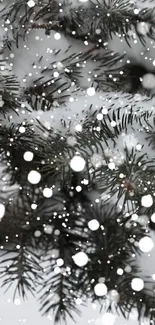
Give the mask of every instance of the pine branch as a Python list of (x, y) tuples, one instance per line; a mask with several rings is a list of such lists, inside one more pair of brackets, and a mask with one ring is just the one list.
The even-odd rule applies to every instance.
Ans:
[(145, 128), (146, 134), (146, 140), (149, 141), (149, 146), (153, 146), (152, 147), (153, 150), (155, 147), (155, 131), (154, 133), (155, 119), (153, 115), (153, 125), (146, 129)]
[[(57, 133), (52, 129), (48, 129), (39, 122), (39, 127), (43, 133), (49, 135), (44, 140), (40, 137), (36, 137), (29, 127), (25, 125), (25, 133), (20, 133), (20, 127), (13, 128), (9, 131), (5, 128), (1, 130), (1, 151), (4, 155), (3, 160), (8, 161), (8, 165), (7, 169), (12, 177), (11, 183), (18, 181), (20, 185), (27, 184), (27, 179), (28, 173), (32, 170), (38, 170), (41, 174), (42, 178), (40, 184), (48, 182), (48, 178), (51, 183), (60, 182), (70, 187), (71, 185), (73, 172), (70, 167), (70, 161), (77, 153), (84, 158), (86, 165), (86, 169), (79, 174), (79, 185), (84, 177), (88, 179), (90, 188), (97, 187), (100, 192), (109, 191), (114, 195), (118, 192), (118, 199), (127, 192), (127, 188), (124, 182), (127, 182), (134, 186), (135, 195), (137, 195), (139, 190), (143, 194), (143, 188), (140, 184), (138, 185), (137, 180), (140, 174), (145, 178), (146, 174), (143, 170), (144, 166), (148, 168), (148, 173), (151, 172), (151, 162), (147, 161), (147, 156), (141, 156), (141, 159), (133, 150), (130, 156), (127, 150), (122, 161), (118, 167), (111, 171), (108, 166), (109, 159), (106, 153), (106, 147), (108, 148), (108, 141), (111, 137), (115, 147), (116, 139), (123, 129), (127, 132), (127, 127), (135, 120), (141, 123), (141, 119), (146, 122), (146, 126), (149, 125), (147, 112), (140, 117), (134, 112), (124, 113), (121, 120), (122, 125), (120, 125), (120, 111), (114, 110), (112, 116), (108, 113), (100, 122), (96, 118), (96, 112), (89, 116), (83, 125), (83, 131), (75, 133), (74, 137), (75, 141), (74, 145), (68, 143), (68, 137), (73, 135), (69, 133), (62, 137), (61, 133)], [(26, 162), (23, 157), (26, 150), (33, 152), (34, 156), (32, 162)], [(100, 166), (93, 165), (93, 158), (94, 154), (100, 156)], [(116, 121), (116, 127), (111, 126), (112, 121)], [(118, 175), (124, 173), (124, 178), (120, 179)], [(8, 133), (5, 143), (3, 142)], [(107, 179), (109, 179), (107, 188)], [(134, 197), (137, 201), (137, 196)], [(117, 119), (119, 123), (117, 126)], [(132, 163), (128, 164), (130, 160)]]
[[(88, 32), (90, 35), (90, 39), (92, 42), (92, 34), (90, 31), (90, 23), (92, 30), (92, 24), (95, 32), (98, 28), (100, 31), (100, 39), (105, 40), (110, 36), (112, 38), (113, 33), (117, 35), (121, 34), (130, 46), (130, 37), (128, 33), (133, 27), (135, 32), (139, 38), (142, 43), (145, 43), (145, 38), (137, 33), (137, 23), (141, 21), (152, 25), (148, 34), (149, 37), (154, 38), (153, 29), (151, 29), (154, 25), (153, 13), (154, 9), (147, 9), (147, 8), (139, 10), (138, 14), (134, 12), (135, 7), (128, 1), (114, 0), (109, 2), (102, 0), (102, 2), (98, 1), (96, 6), (96, 2), (90, 1), (90, 8), (85, 8), (81, 6), (81, 8), (72, 8), (68, 16), (69, 17), (64, 17), (64, 23), (62, 18), (61, 23), (65, 25), (66, 22), (69, 22), (67, 27), (71, 30), (76, 30), (76, 35), (80, 35), (81, 31), (86, 30), (85, 37), (86, 35), (86, 39), (89, 39)], [(83, 21), (84, 17), (88, 17), (88, 21), (86, 18), (83, 25)]]
[[(16, 290), (25, 297), (26, 293), (26, 288), (31, 291), (33, 290), (31, 280), (35, 278), (39, 288), (42, 275), (38, 267), (39, 259), (39, 251), (35, 256), (35, 248), (42, 249), (41, 254), (44, 258), (41, 265), (44, 269), (43, 278), (44, 276), (43, 288), (39, 290), (41, 305), (41, 310), (45, 314), (49, 314), (50, 311), (54, 311), (55, 321), (64, 320), (68, 314), (73, 319), (73, 312), (79, 313), (76, 307), (76, 300), (78, 296), (84, 301), (86, 297), (96, 298), (94, 295), (94, 286), (100, 277), (105, 277), (108, 290), (112, 289), (118, 285), (118, 292), (122, 298), (125, 288), (131, 285), (132, 272), (127, 279), (124, 275), (121, 280), (116, 272), (117, 268), (125, 268), (132, 253), (138, 250), (130, 241), (130, 239), (140, 240), (144, 233), (142, 229), (131, 222), (131, 227), (126, 227), (126, 218), (112, 207), (105, 205), (101, 205), (94, 207), (80, 198), (79, 203), (83, 205), (79, 208), (73, 198), (68, 195), (63, 189), (56, 195), (49, 199), (44, 198), (41, 194), (41, 190), (36, 192), (30, 188), (24, 187), (21, 192), (18, 203), (14, 201), (9, 206), (10, 216), (10, 220), (15, 220), (14, 234), (19, 234), (15, 241), (11, 235), (8, 243), (16, 245), (16, 249), (6, 250), (15, 254), (14, 258), (8, 256), (1, 262), (13, 261), (7, 270), (6, 267), (1, 275), (4, 276), (4, 286), (18, 280)], [(88, 256), (89, 260), (87, 265), (82, 268), (75, 264), (72, 257), (77, 251), (84, 251)], [(95, 218), (99, 223), (99, 228), (96, 232), (92, 232), (89, 228), (87, 223)], [(62, 259), (63, 262), (58, 274), (57, 263), (57, 259)], [(17, 211), (16, 218), (10, 214), (14, 205)], [(126, 302), (118, 304), (118, 308), (125, 310)], [(37, 209), (33, 212), (31, 206), (33, 201), (36, 203)], [(130, 304), (132, 301), (132, 289), (128, 297)], [(133, 264), (134, 275), (138, 271)], [(36, 232), (41, 231), (38, 239)], [(52, 227), (50, 232), (47, 231), (48, 227)], [(3, 222), (7, 223), (6, 215)], [(29, 260), (29, 254), (33, 256)], [(110, 264), (106, 263), (110, 258)], [(75, 204), (72, 208), (71, 202)], [(24, 273), (21, 276), (21, 269)]]
[[(45, 261), (47, 263), (46, 272), (46, 276), (47, 280), (43, 284), (40, 300), (41, 302), (41, 306), (40, 310), (43, 311), (44, 315), (49, 313), (51, 310), (54, 314), (54, 318), (57, 323), (61, 319), (66, 320), (66, 316), (71, 317), (74, 321), (73, 313), (80, 314), (80, 313), (75, 303), (78, 294), (77, 291), (77, 282), (76, 277), (72, 273), (71, 268), (72, 262), (72, 258), (77, 248), (81, 246), (81, 243), (85, 243), (86, 240), (84, 234), (82, 237), (82, 224), (80, 228), (80, 232), (77, 233), (78, 225), (78, 213), (73, 212), (69, 212), (69, 210), (65, 210), (59, 211), (60, 207), (59, 205), (57, 208), (57, 214), (55, 213), (55, 218), (53, 218), (53, 231), (51, 235), (48, 235), (49, 239), (49, 244), (53, 241), (52, 247), (54, 252), (56, 252), (55, 256), (51, 256), (51, 250), (48, 250), (48, 254), (46, 254)], [(58, 268), (61, 270), (56, 275), (56, 268), (58, 259), (62, 259), (63, 263), (62, 267)], [(56, 235), (56, 230), (60, 229), (59, 230), (59, 234)], [(43, 210), (45, 217), (46, 213), (45, 210)], [(48, 209), (48, 215), (51, 210)], [(54, 240), (51, 240), (54, 234)], [(52, 217), (50, 214), (50, 218)]]
[[(64, 103), (70, 95), (76, 93), (80, 88), (80, 83), (83, 77), (83, 64), (89, 60), (93, 61), (97, 61), (97, 66), (94, 72), (97, 73), (99, 69), (104, 70), (112, 66), (123, 59), (124, 55), (120, 55), (117, 53), (113, 53), (112, 51), (106, 50), (100, 55), (96, 46), (82, 53), (80, 52), (78, 53), (68, 54), (70, 47), (64, 52), (65, 58), (62, 59), (62, 51), (58, 50), (54, 51), (55, 60), (52, 61), (48, 67), (44, 68), (41, 72), (42, 76), (33, 82), (33, 86), (25, 90), (25, 95), (26, 99), (31, 106), (35, 110), (50, 110), (53, 106), (58, 106)], [(98, 81), (99, 77), (92, 77), (94, 82)], [(39, 63), (42, 61), (43, 57), (40, 57), (38, 61)], [(55, 78), (55, 73), (57, 75)], [(70, 89), (70, 92), (67, 90)]]
[(18, 240), (18, 244), (14, 245), (7, 249), (3, 249), (1, 257), (2, 257), (1, 264), (0, 262), (1, 268), (1, 277), (3, 281), (2, 287), (7, 286), (6, 291), (11, 287), (13, 283), (16, 283), (16, 287), (14, 293), (14, 299), (17, 293), (24, 298), (28, 297), (27, 296), (27, 291), (34, 295), (36, 285), (38, 284), (41, 279), (41, 268), (39, 262), (39, 257), (35, 253), (33, 249), (28, 247), (28, 243), (27, 238), (29, 237), (29, 233), (24, 232), (19, 234)]
[[(73, 36), (72, 31), (76, 31), (74, 37), (100, 44), (100, 38), (105, 42), (110, 35), (111, 38), (113, 34), (121, 34), (130, 46), (130, 37), (128, 32), (133, 28), (142, 43), (145, 44), (145, 38), (137, 33), (137, 23), (142, 22), (146, 22), (151, 26), (148, 35), (150, 38), (154, 38), (154, 34), (153, 30), (154, 26), (154, 21), (153, 16), (154, 8), (150, 9), (145, 8), (138, 11), (138, 13), (134, 11), (135, 7), (128, 1), (115, 0), (107, 2), (104, 0), (96, 2), (90, 1), (90, 5), (88, 9), (83, 5), (79, 6), (76, 8), (72, 8), (71, 4), (63, 4), (61, 7), (64, 13), (66, 7), (69, 14), (62, 15), (59, 11), (61, 9), (56, 1), (45, 2), (43, 6), (39, 1), (35, 6), (35, 14), (34, 12), (34, 8), (30, 8), (25, 4), (25, 0), (18, 0), (16, 3), (5, 7), (1, 12), (2, 18), (7, 22), (9, 18), (10, 23), (13, 27), (13, 33), (18, 46), (18, 38), (23, 35), (25, 37), (26, 30), (30, 27), (28, 22), (33, 18), (34, 24), (40, 19), (42, 19), (44, 24), (51, 24), (51, 29), (65, 33)], [(21, 18), (19, 20), (17, 25), (16, 21), (19, 14)], [(44, 29), (49, 33), (49, 25)], [(100, 35), (96, 34), (96, 29), (100, 30)], [(34, 28), (33, 24), (30, 28)]]
[[(23, 123), (19, 125), (11, 124), (10, 127), (2, 126), (1, 125), (0, 132), (0, 143), (1, 161), (5, 162), (7, 161), (5, 172), (9, 172), (11, 178), (9, 183), (13, 184), (19, 182), (19, 179), (26, 174), (26, 166), (28, 169), (28, 163), (24, 160), (23, 156), (26, 151), (30, 151), (34, 152), (37, 150), (35, 146), (34, 139), (34, 132), (31, 128), (31, 126), (24, 122), (25, 123)], [(23, 175), (19, 174), (21, 173), (21, 167)], [(32, 162), (31, 167), (33, 163), (34, 162)]]
[[(133, 274), (129, 275), (126, 274), (126, 279), (124, 279), (120, 285), (121, 292), (120, 296), (120, 300), (117, 307), (115, 303), (115, 309), (117, 312), (119, 307), (121, 312), (123, 316), (123, 317), (128, 318), (134, 307), (138, 312), (138, 320), (141, 321), (146, 317), (149, 321), (155, 321), (154, 307), (154, 298), (152, 294), (151, 290), (144, 290), (140, 292), (134, 292), (134, 296), (130, 285), (129, 288), (126, 284), (129, 280), (131, 284), (131, 281), (132, 275)], [(152, 282), (146, 279), (145, 280), (145, 285), (149, 284)], [(113, 307), (111, 305), (110, 310), (113, 310)]]
[[(25, 95), (26, 99), (31, 106), (34, 110), (40, 110), (46, 111), (50, 110), (53, 106), (59, 106), (59, 105), (64, 103), (66, 100), (71, 94), (71, 91), (70, 94), (65, 90), (68, 90), (71, 85), (70, 83), (66, 81), (62, 82), (62, 78), (60, 76), (56, 81), (54, 77), (49, 78), (48, 80), (44, 80), (44, 77), (42, 77), (37, 80), (34, 81), (34, 86), (27, 89), (26, 88)], [(59, 94), (58, 92), (59, 89)]]
[(60, 274), (55, 274), (54, 275), (52, 266), (51, 264), (47, 272), (47, 276), (49, 277), (44, 284), (44, 288), (47, 288), (45, 292), (44, 290), (40, 298), (41, 304), (40, 312), (41, 311), (43, 311), (43, 315), (47, 315), (51, 310), (53, 313), (55, 322), (59, 322), (62, 320), (66, 322), (66, 317), (68, 316), (74, 321), (73, 313), (79, 314), (80, 316), (80, 312), (76, 306), (75, 303), (76, 297), (77, 299), (76, 293), (74, 290), (74, 285), (76, 289), (76, 283), (73, 282), (70, 276), (70, 272), (61, 271)]
[[(139, 273), (139, 270), (131, 258), (131, 253), (137, 251), (137, 247), (133, 245), (133, 238), (140, 240), (144, 233), (144, 230), (137, 225), (132, 220), (129, 228), (125, 226), (130, 217), (126, 219), (119, 213), (106, 205), (101, 204), (95, 207), (91, 207), (87, 204), (84, 213), (84, 217), (87, 221), (96, 219), (100, 225), (99, 229), (94, 232), (88, 232), (89, 242), (92, 250), (88, 251), (89, 261), (86, 267), (80, 270), (78, 278), (78, 289), (82, 291), (84, 296), (86, 296), (101, 303), (101, 307), (105, 306), (108, 311), (116, 311), (122, 313), (126, 319), (133, 307), (139, 305), (139, 315), (141, 317), (145, 307), (147, 311), (147, 317), (149, 314), (149, 307), (153, 302), (153, 298), (151, 298), (147, 301), (141, 297), (146, 297), (144, 291), (141, 293), (134, 292), (134, 296), (131, 286), (131, 282), (134, 276)], [(99, 278), (108, 287), (108, 296), (109, 294), (108, 303), (106, 297), (102, 297), (101, 299), (95, 295), (94, 290), (95, 285), (99, 282)], [(121, 269), (125, 271), (130, 257), (131, 272), (129, 273), (123, 272), (123, 275), (119, 276), (117, 272), (118, 264)], [(115, 298), (110, 297), (110, 292), (115, 289), (118, 296)], [(131, 239), (132, 243), (129, 243)]]
[[(148, 194), (154, 196), (155, 189), (154, 174), (154, 162), (148, 159), (147, 154), (141, 154), (134, 150), (124, 150), (124, 160), (117, 166), (109, 167), (109, 159), (106, 150), (110, 141), (115, 149), (118, 137), (123, 131), (127, 132), (129, 127), (134, 128), (136, 122), (144, 130), (150, 130), (151, 141), (154, 141), (153, 129), (150, 123), (150, 118), (154, 120), (152, 112), (146, 111), (141, 114), (141, 107), (134, 105), (130, 99), (124, 107), (115, 107), (114, 103), (109, 104), (107, 111), (101, 120), (97, 118), (97, 114), (102, 112), (103, 107), (92, 112), (92, 104), (89, 108), (88, 115), (82, 125), (82, 132), (71, 133), (71, 123), (67, 129), (65, 121), (61, 121), (65, 131), (65, 136), (53, 129), (48, 129), (38, 122), (40, 130), (46, 134), (47, 138), (43, 140), (41, 135), (36, 135), (31, 126), (24, 123), (20, 126), (0, 127), (0, 143), (1, 161), (6, 164), (5, 172), (9, 172), (11, 184), (18, 183), (18, 189), (13, 197), (12, 192), (5, 202), (6, 213), (0, 224), (0, 237), (2, 244), (6, 241), (2, 250), (1, 273), (3, 280), (3, 286), (9, 287), (16, 281), (15, 297), (17, 292), (25, 298), (27, 290), (34, 294), (35, 286), (42, 287), (40, 292), (41, 310), (45, 315), (54, 310), (56, 321), (65, 320), (68, 315), (73, 319), (72, 312), (78, 313), (76, 306), (77, 297), (84, 299), (89, 297), (102, 303), (106, 300), (104, 295), (101, 300), (95, 293), (94, 286), (103, 280), (108, 291), (115, 288), (118, 292), (119, 300), (116, 305), (116, 309), (120, 310), (124, 316), (131, 311), (132, 307), (137, 307), (139, 317), (146, 316), (154, 320), (154, 299), (144, 292), (135, 293), (131, 287), (132, 279), (139, 271), (131, 259), (132, 254), (139, 253), (137, 243), (148, 231), (132, 220), (132, 212), (136, 210), (139, 216), (143, 210), (149, 216), (153, 213), (155, 206), (154, 201), (151, 207), (144, 209), (141, 205), (141, 197)], [(123, 57), (106, 50), (102, 59), (97, 52), (100, 44), (106, 48), (106, 40), (114, 34), (121, 34), (130, 45), (130, 38), (128, 33), (132, 27), (137, 34), (137, 22), (144, 21), (151, 25), (148, 36), (154, 38), (153, 28), (154, 28), (153, 10), (143, 8), (137, 15), (130, 3), (119, 0), (107, 1), (90, 2), (90, 9), (82, 5), (77, 8), (71, 8), (69, 4), (67, 9), (71, 9), (69, 13), (63, 15), (59, 13), (60, 5), (55, 1), (39, 1), (35, 8), (29, 8), (24, 0), (19, 0), (7, 6), (2, 14), (2, 18), (10, 22), (17, 45), (19, 37), (25, 37), (27, 30), (44, 27), (47, 34), (52, 30), (60, 31), (82, 40), (92, 41), (96, 45), (85, 53), (73, 54), (62, 60), (63, 68), (57, 79), (53, 78), (53, 66), (43, 70), (41, 74), (52, 73), (49, 79), (42, 77), (35, 81), (33, 87), (25, 91), (26, 98), (31, 105), (33, 109), (49, 110), (55, 102), (63, 103), (68, 96), (66, 92), (73, 82), (78, 88), (81, 75), (81, 66), (85, 60), (91, 59), (106, 67), (106, 72), (99, 75), (96, 80), (99, 87), (105, 84), (109, 85), (107, 78), (110, 69), (116, 84), (120, 85), (117, 73), (112, 67), (118, 62), (122, 61)], [(17, 96), (18, 83), (9, 71), (5, 77), (1, 75), (2, 87), (1, 92), (4, 98), (4, 113), (11, 108), (17, 112), (21, 104), (22, 95)], [(100, 191), (101, 195), (116, 196), (116, 201), (112, 207), (101, 203), (96, 207), (91, 203), (89, 194), (94, 189)], [(85, 160), (85, 168), (80, 172), (76, 173), (71, 167), (71, 159), (78, 154)], [(77, 252), (85, 252), (88, 258), (86, 265), (78, 266), (73, 258)], [(33, 170), (38, 171), (41, 177), (39, 184), (31, 184), (28, 179), (28, 173)], [(30, 151), (35, 155), (30, 163), (24, 160), (25, 151)], [(93, 233), (88, 223), (94, 219), (98, 222), (98, 228)], [(48, 187), (53, 190), (50, 198), (44, 197), (44, 191)], [(117, 203), (123, 198), (122, 211), (117, 213)], [(130, 259), (132, 267), (130, 274), (126, 274), (126, 267)], [(130, 73), (125, 66), (123, 79), (126, 75), (130, 77)], [(121, 278), (117, 272), (118, 268), (122, 268), (123, 272)], [(106, 98), (109, 103), (112, 97), (110, 92)], [(93, 160), (95, 154), (99, 160), (96, 164)], [(58, 88), (62, 92), (61, 96), (56, 95)], [(69, 144), (69, 137), (74, 137), (73, 142)], [(55, 54), (57, 63), (59, 50)], [(128, 201), (133, 204), (130, 211)], [(139, 36), (140, 40), (144, 43), (144, 38)], [(29, 25), (33, 18), (34, 24)], [(127, 214), (125, 208), (126, 204), (128, 209)], [(43, 19), (42, 26), (39, 19)], [(71, 32), (75, 30), (75, 37)], [(81, 192), (76, 190), (80, 186)], [(111, 302), (108, 308), (112, 309)], [(39, 256), (43, 254), (44, 260)], [(66, 4), (61, 7), (65, 9)]]
[(142, 78), (148, 71), (143, 66), (139, 65), (134, 65), (130, 63), (130, 64), (119, 66), (118, 68), (112, 67), (112, 68), (100, 73), (96, 79), (100, 89), (107, 87), (107, 90), (111, 90), (122, 91), (122, 88), (124, 93), (130, 93), (135, 94), (137, 93), (145, 95), (150, 97), (151, 95), (151, 91), (143, 89), (142, 84), (141, 85)]
[(1, 58), (0, 59), (0, 71), (1, 69), (0, 76), (0, 111), (5, 117), (9, 110), (11, 110), (17, 114), (21, 106), (21, 102), (23, 98), (23, 94), (20, 90), (20, 85), (16, 78), (11, 72), (5, 61), (2, 57), (2, 54), (0, 54)]
[[(137, 155), (133, 148), (131, 152), (129, 152), (126, 147), (124, 159), (120, 165), (115, 166), (115, 168), (111, 170), (108, 167), (108, 165), (102, 166), (101, 170), (94, 173), (93, 178), (97, 188), (101, 194), (106, 192), (108, 196), (108, 194), (117, 196), (116, 205), (123, 196), (124, 198), (124, 205), (127, 200), (136, 201), (140, 204), (141, 196), (147, 193), (145, 189), (146, 182), (148, 185), (148, 177), (147, 175), (153, 173), (153, 168), (154, 164), (153, 161), (149, 161), (146, 154), (142, 154), (141, 156)], [(150, 184), (150, 187), (147, 189), (149, 194), (151, 189), (152, 194), (154, 191), (154, 184)]]

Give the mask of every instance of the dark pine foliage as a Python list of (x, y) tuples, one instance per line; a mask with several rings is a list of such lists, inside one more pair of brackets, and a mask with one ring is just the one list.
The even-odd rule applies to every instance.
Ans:
[[(60, 32), (83, 41), (91, 41), (92, 48), (83, 53), (68, 55), (68, 48), (63, 63), (64, 69), (57, 80), (53, 79), (54, 65), (58, 59), (59, 50), (55, 50), (55, 61), (41, 71), (41, 77), (34, 81), (34, 85), (25, 89), (20, 89), (20, 85), (11, 72), (6, 75), (0, 74), (1, 87), (0, 91), (4, 104), (1, 108), (2, 115), (0, 129), (0, 160), (3, 170), (1, 181), (9, 188), (8, 192), (0, 188), (0, 201), (5, 207), (5, 215), (0, 224), (0, 242), (1, 246), (0, 275), (6, 290), (15, 282), (16, 286), (14, 298), (17, 292), (25, 299), (28, 292), (40, 298), (40, 312), (45, 315), (53, 310), (56, 322), (67, 321), (68, 315), (74, 320), (74, 312), (80, 314), (75, 301), (80, 298), (84, 305), (89, 297), (93, 301), (97, 300), (102, 306), (106, 306), (106, 296), (98, 297), (95, 293), (94, 286), (102, 281), (107, 286), (107, 297), (113, 289), (117, 292), (118, 301), (109, 300), (107, 310), (111, 311), (115, 309), (126, 317), (134, 307), (138, 308), (139, 320), (144, 316), (155, 322), (154, 297), (145, 291), (135, 292), (131, 287), (131, 280), (139, 275), (139, 270), (132, 255), (140, 253), (137, 243), (153, 226), (151, 216), (155, 208), (155, 201), (148, 209), (141, 206), (141, 196), (155, 193), (154, 159), (149, 159), (147, 154), (140, 154), (137, 149), (124, 149), (124, 160), (115, 168), (109, 168), (110, 161), (105, 149), (109, 149), (109, 142), (115, 151), (119, 136), (130, 129), (143, 131), (145, 139), (149, 141), (149, 146), (154, 150), (155, 136), (154, 128), (155, 120), (151, 110), (141, 111), (141, 103), (134, 103), (113, 109), (111, 90), (125, 90), (125, 85), (129, 83), (129, 92), (126, 96), (127, 100), (140, 89), (141, 78), (147, 71), (139, 65), (124, 65), (124, 56), (108, 51), (107, 44), (109, 37), (120, 34), (130, 46), (130, 37), (128, 32), (132, 29), (137, 33), (137, 22), (145, 22), (151, 24), (147, 36), (153, 39), (155, 23), (152, 9), (144, 8), (135, 13), (135, 6), (128, 1), (90, 1), (89, 11), (84, 5), (74, 8), (71, 3), (65, 2), (60, 6), (57, 1), (37, 1), (35, 8), (28, 8), (26, 0), (18, 0), (13, 3), (9, 3), (0, 13), (3, 24), (7, 27), (12, 36), (11, 40), (6, 37), (4, 47), (10, 50), (14, 41), (20, 50), (20, 43), (28, 34), (30, 30), (44, 28), (46, 38), (52, 30)], [(71, 129), (66, 127), (66, 121), (61, 120), (64, 135), (52, 128), (48, 129), (38, 121), (38, 129), (34, 131), (34, 125), (24, 122), (20, 124), (10, 123), (9, 111), (19, 115), (24, 103), (33, 110), (47, 111), (53, 109), (55, 100), (60, 105), (65, 103), (72, 91), (68, 92), (73, 82), (75, 86), (72, 92), (78, 92), (83, 75), (82, 64), (88, 60), (97, 63), (96, 71), (97, 77), (93, 81), (97, 91), (106, 89), (109, 93), (107, 97), (109, 108), (101, 120), (96, 119), (97, 113), (102, 113), (103, 106), (93, 110), (94, 103), (88, 108), (87, 115), (82, 126), (82, 132), (75, 132), (74, 137), (76, 141), (74, 145), (68, 144), (68, 137), (72, 136)], [(71, 159), (78, 154), (85, 160), (85, 168), (80, 172), (73, 171), (70, 165)], [(89, 259), (83, 267), (76, 264), (74, 258), (78, 252), (84, 252)], [(149, 218), (149, 224), (143, 228), (132, 216), (136, 213), (140, 216), (145, 213)], [(39, 184), (29, 184), (28, 175), (33, 170), (39, 172), (41, 177)], [(102, 163), (95, 166), (92, 161), (92, 155), (101, 155)], [(33, 153), (33, 159), (25, 162), (24, 155), (27, 150)], [(95, 219), (99, 228), (92, 232), (89, 222)], [(44, 196), (44, 188), (52, 189), (52, 195), (48, 198)], [(141, 42), (145, 45), (145, 37), (137, 34)], [(114, 67), (118, 62), (124, 74)], [(118, 274), (117, 269), (123, 269), (123, 275)], [(100, 199), (94, 199), (96, 191)], [(120, 92), (114, 99), (119, 100)], [(43, 77), (50, 73), (49, 79)], [(47, 138), (41, 137), (45, 133)], [(7, 173), (8, 179), (4, 181)], [(110, 125), (115, 121), (115, 126)], [(144, 279), (146, 284), (149, 279)], [(103, 51), (101, 56), (99, 50)]]

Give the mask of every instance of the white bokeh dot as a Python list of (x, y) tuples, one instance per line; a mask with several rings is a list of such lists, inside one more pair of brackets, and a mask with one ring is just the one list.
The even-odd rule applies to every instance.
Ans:
[(85, 266), (88, 262), (88, 257), (86, 253), (82, 252), (80, 252), (76, 253), (76, 254), (72, 256), (74, 263), (80, 267)]
[(99, 228), (100, 225), (98, 221), (99, 220), (93, 219), (88, 222), (88, 226), (90, 230), (95, 231)]
[(49, 235), (53, 233), (53, 227), (50, 225), (46, 225), (44, 228), (44, 233), (48, 234)]
[(79, 192), (83, 189), (82, 188), (79, 184), (77, 187), (76, 185), (76, 191)]
[(32, 169), (29, 173), (27, 178), (30, 183), (33, 184), (38, 184), (39, 183), (41, 179), (41, 174), (37, 171), (33, 170)]
[(135, 15), (139, 14), (139, 11), (141, 11), (137, 8), (135, 9), (134, 10), (134, 14), (137, 14)]
[(36, 230), (34, 233), (35, 238), (36, 237), (40, 237), (41, 235), (41, 231), (40, 230)]
[(95, 94), (95, 88), (93, 87), (89, 87), (87, 90), (87, 95), (90, 96), (94, 96)]
[(108, 112), (109, 111), (105, 108), (102, 109), (102, 114), (106, 115)]
[(5, 208), (4, 204), (0, 203), (0, 220), (4, 217), (5, 213)]
[(57, 266), (54, 268), (54, 272), (57, 274), (61, 273), (61, 270), (59, 266)]
[(76, 131), (81, 132), (82, 130), (82, 125), (81, 124), (77, 124), (76, 126), (75, 124), (75, 129)]
[(32, 203), (31, 206), (31, 207), (34, 211), (37, 207), (37, 204)]
[(98, 296), (105, 296), (107, 293), (107, 286), (103, 283), (99, 283), (95, 285), (94, 290), (95, 294)]
[(143, 196), (141, 199), (141, 205), (145, 207), (151, 207), (153, 204), (153, 199), (151, 195), (150, 194)]
[(53, 74), (53, 75), (55, 78), (59, 77), (59, 72), (55, 71)]
[(14, 53), (11, 53), (10, 56), (10, 58), (14, 58), (15, 57)]
[(112, 127), (115, 127), (117, 125), (115, 121), (111, 121), (111, 123), (110, 123)]
[(102, 113), (98, 113), (97, 115), (97, 119), (100, 120), (104, 119), (103, 118), (103, 114)]
[(142, 145), (141, 144), (137, 144), (136, 146), (136, 150), (141, 151), (142, 147)]
[(31, 8), (35, 6), (35, 1), (33, 0), (29, 0), (27, 3), (27, 5)]
[(119, 275), (123, 275), (124, 272), (122, 268), (118, 268), (117, 271), (118, 276)]
[(61, 38), (61, 34), (57, 32), (57, 33), (54, 34), (54, 38), (57, 40), (60, 40)]
[(80, 298), (76, 298), (75, 302), (77, 305), (81, 305), (82, 303), (82, 299)]
[(154, 245), (153, 240), (149, 237), (147, 236), (143, 236), (145, 237), (141, 238), (138, 244), (139, 248), (142, 252), (147, 253), (149, 252), (153, 249)]
[(146, 73), (142, 78), (142, 84), (143, 88), (148, 89), (154, 89), (155, 87), (155, 75), (151, 73)]
[(44, 187), (43, 192), (44, 197), (49, 198), (53, 195), (53, 192), (51, 188), (45, 188)]
[(28, 161), (32, 161), (34, 156), (33, 152), (28, 151), (26, 152), (25, 152), (23, 156), (24, 160), (30, 162)]
[(60, 230), (58, 229), (57, 228), (54, 232), (54, 234), (58, 236), (59, 234), (60, 236)]
[(129, 265), (127, 265), (124, 270), (125, 270), (126, 273), (130, 273), (132, 270), (131, 266)]
[(64, 66), (62, 62), (61, 63), (60, 61), (56, 63), (56, 66), (58, 70), (62, 70)]
[(64, 264), (64, 260), (62, 258), (58, 258), (57, 260), (57, 264), (59, 267), (63, 265)]
[(16, 305), (20, 305), (21, 304), (21, 300), (19, 298), (15, 298), (14, 303)]
[(104, 313), (104, 314), (101, 318), (101, 324), (104, 325), (113, 325), (114, 324), (116, 319), (116, 315), (114, 315), (108, 312)]
[(99, 28), (95, 30), (95, 32), (98, 36), (101, 32), (101, 28), (100, 30)]
[(21, 133), (25, 133), (25, 128), (26, 127), (22, 126), (20, 127), (19, 128), (19, 132)]
[(155, 222), (155, 214), (154, 212), (151, 216), (151, 220), (154, 224)]
[(75, 156), (71, 159), (70, 164), (71, 169), (77, 172), (78, 172), (82, 171), (85, 167), (86, 163), (84, 159), (81, 157), (79, 156)]
[(110, 162), (108, 165), (109, 169), (114, 170), (115, 168), (115, 163), (114, 162)]
[(133, 290), (138, 292), (142, 290), (144, 287), (144, 281), (140, 278), (134, 278), (133, 280), (132, 278), (131, 286)]

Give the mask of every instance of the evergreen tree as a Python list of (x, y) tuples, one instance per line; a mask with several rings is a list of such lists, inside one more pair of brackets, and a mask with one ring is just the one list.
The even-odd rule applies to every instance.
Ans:
[(155, 134), (154, 128), (155, 124), (154, 99), (155, 79), (154, 71), (155, 61), (150, 60), (153, 68), (137, 62), (125, 52), (119, 52), (112, 49), (114, 42), (119, 44), (120, 40), (129, 48), (133, 49), (137, 42), (143, 49), (143, 53), (147, 50), (148, 42), (153, 45), (155, 25), (153, 1), (146, 9), (142, 5), (136, 6), (127, 0), (96, 0), (80, 1), (34, 0), (3, 0), (0, 5), (1, 29), (0, 74), (0, 151), (1, 171), (0, 208), (1, 276), (6, 289), (16, 282), (15, 298), (17, 292), (25, 299), (28, 291), (40, 298), (40, 309), (43, 315), (53, 310), (56, 322), (69, 316), (74, 320), (74, 312), (79, 313), (78, 305), (86, 302), (88, 298), (96, 300), (109, 311), (118, 310), (127, 318), (133, 308), (137, 308), (139, 319), (146, 317), (155, 323), (154, 295), (146, 290), (148, 280), (139, 277), (139, 269), (136, 263), (136, 254), (148, 251), (154, 246), (149, 234), (150, 228), (154, 230), (155, 188), (155, 167), (154, 156)]

